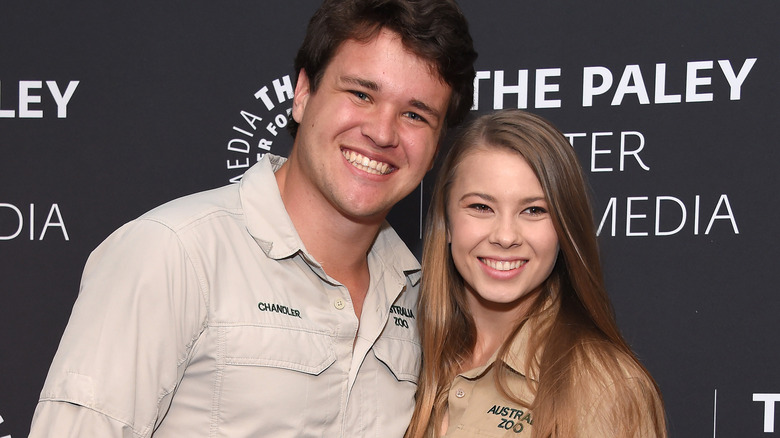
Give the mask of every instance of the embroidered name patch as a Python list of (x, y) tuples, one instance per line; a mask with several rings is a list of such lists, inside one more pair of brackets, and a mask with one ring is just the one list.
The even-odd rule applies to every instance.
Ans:
[(279, 305), (281, 304), (259, 302), (258, 305), (259, 310), (266, 312), (273, 312), (293, 317), (301, 318), (299, 310), (291, 308), (287, 306)]

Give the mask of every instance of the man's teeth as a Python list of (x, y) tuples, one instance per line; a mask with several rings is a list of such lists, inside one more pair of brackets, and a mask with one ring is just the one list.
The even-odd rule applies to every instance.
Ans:
[(526, 261), (517, 260), (513, 261), (501, 261), (481, 258), (480, 260), (485, 264), (491, 268), (497, 270), (502, 271), (506, 271), (518, 268), (526, 263)]
[(344, 156), (348, 161), (351, 164), (357, 168), (369, 173), (377, 175), (384, 175), (389, 173), (392, 169), (389, 164), (370, 159), (353, 151), (349, 151), (343, 150), (342, 152)]

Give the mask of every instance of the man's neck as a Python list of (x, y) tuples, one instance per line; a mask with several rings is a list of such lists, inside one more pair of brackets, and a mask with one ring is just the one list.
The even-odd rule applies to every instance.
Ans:
[(376, 237), (383, 220), (379, 218), (368, 221), (354, 220), (341, 214), (321, 195), (301, 187), (294, 183), (297, 176), (288, 174), (290, 167), (285, 163), (275, 174), (283, 202), (296, 230), (309, 253), (320, 263), (327, 274), (348, 288), (358, 317), (362, 308), (362, 303), (368, 289), (369, 279), (367, 255)]
[(320, 193), (313, 193), (310, 187), (295, 183), (303, 178), (291, 174), (288, 160), (275, 174), (282, 200), (295, 228), (309, 253), (313, 255), (318, 262), (332, 266), (354, 267), (363, 263), (384, 219), (379, 217), (368, 220), (350, 218), (337, 211)]

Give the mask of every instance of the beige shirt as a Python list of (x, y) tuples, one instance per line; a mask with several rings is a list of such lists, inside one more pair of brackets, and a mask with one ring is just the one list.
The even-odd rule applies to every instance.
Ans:
[[(448, 428), (445, 437), (449, 438), (482, 437), (498, 437), (505, 436), (510, 430), (513, 436), (530, 437), (533, 423), (533, 414), (526, 406), (515, 403), (504, 397), (495, 385), (496, 360), (497, 352), (485, 365), (459, 374), (452, 383), (448, 397)], [(503, 368), (503, 372), (507, 374), (507, 381), (516, 396), (531, 403), (535, 395), (535, 375), (528, 374), (534, 369), (526, 361), (526, 348), (531, 335), (539, 326), (538, 320), (530, 320), (520, 331), (513, 341), (507, 363), (510, 368)]]
[[(514, 394), (529, 404), (534, 401), (538, 380), (538, 366), (539, 354), (529, 363), (527, 355), (527, 347), (532, 336), (552, 320), (548, 318), (555, 310), (555, 306), (548, 305), (541, 317), (530, 319), (513, 340), (505, 367), (496, 366), (496, 355), (485, 365), (460, 374), (453, 381), (448, 396), (448, 425), (446, 438), (532, 436), (534, 413), (525, 405), (513, 402), (504, 397), (495, 384), (495, 375), (497, 368), (506, 373), (508, 386)], [(572, 420), (576, 430), (576, 437), (600, 438), (609, 437), (656, 437), (654, 430), (653, 413), (663, 416), (659, 405), (652, 404), (655, 394), (652, 384), (641, 370), (621, 353), (616, 353), (615, 358), (621, 366), (623, 373), (620, 389), (608, 378), (603, 376), (581, 376), (575, 384), (574, 392), (580, 396), (576, 401), (580, 415)], [(624, 425), (629, 416), (638, 426), (629, 430)], [(636, 400), (631, 406), (626, 405), (625, 400)]]
[(284, 208), (273, 174), (284, 160), (268, 155), (245, 174), (241, 183), (179, 199), (154, 210), (119, 229), (94, 251), (85, 267), (80, 293), (44, 386), (33, 420), (31, 437), (369, 437), (402, 437), (411, 416), (420, 354), (414, 311), (419, 277), (419, 263), (389, 226), (383, 226), (368, 257), (371, 281), (359, 325), (347, 289), (329, 276), (305, 249)]

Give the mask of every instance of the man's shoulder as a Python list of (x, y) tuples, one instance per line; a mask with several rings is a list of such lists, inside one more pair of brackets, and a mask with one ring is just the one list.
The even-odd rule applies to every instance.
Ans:
[(175, 199), (159, 206), (126, 223), (111, 233), (96, 249), (94, 253), (101, 253), (111, 250), (155, 251), (160, 252), (168, 245), (181, 242), (189, 230), (198, 229), (201, 224), (211, 229), (223, 227), (226, 225), (215, 225), (218, 219), (228, 217), (229, 227), (233, 227), (244, 223), (240, 200), (238, 196), (238, 187), (230, 185), (188, 195)]
[(153, 209), (139, 217), (138, 221), (152, 221), (161, 223), (174, 231), (178, 231), (210, 219), (225, 216), (242, 216), (243, 212), (239, 195), (239, 187), (235, 183), (221, 187), (188, 195), (172, 200)]

